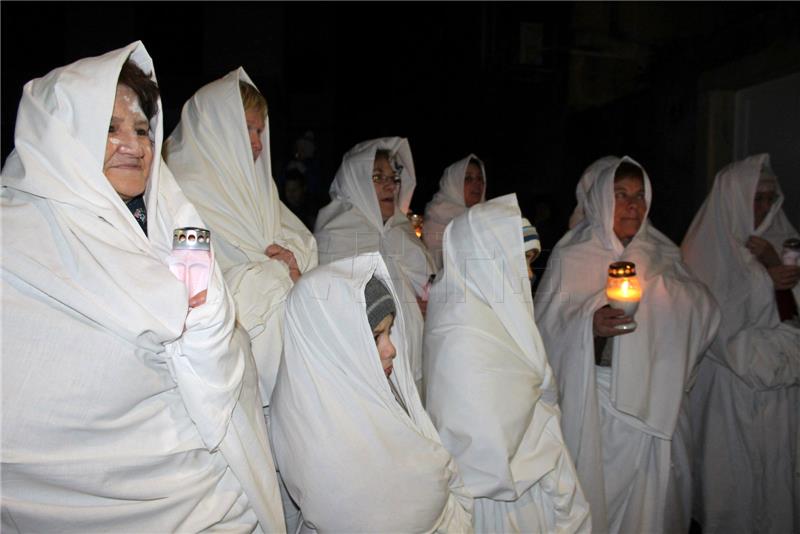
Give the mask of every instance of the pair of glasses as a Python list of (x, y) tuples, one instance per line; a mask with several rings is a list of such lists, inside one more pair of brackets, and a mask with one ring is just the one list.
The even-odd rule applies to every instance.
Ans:
[(395, 174), (391, 175), (383, 175), (378, 173), (372, 174), (372, 180), (374, 184), (385, 185), (391, 183), (395, 185), (399, 185), (401, 181), (399, 175)]

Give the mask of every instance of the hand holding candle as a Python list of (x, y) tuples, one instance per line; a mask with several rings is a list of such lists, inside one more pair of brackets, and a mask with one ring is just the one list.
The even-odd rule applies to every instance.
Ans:
[[(609, 267), (606, 294), (610, 306), (617, 309), (623, 310), (626, 316), (633, 316), (638, 308), (642, 293), (636, 274), (635, 265), (631, 262), (614, 262)], [(633, 331), (636, 327), (636, 322), (617, 326), (617, 329)]]

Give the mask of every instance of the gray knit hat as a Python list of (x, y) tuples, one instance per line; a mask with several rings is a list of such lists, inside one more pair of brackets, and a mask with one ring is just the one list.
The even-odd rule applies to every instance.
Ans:
[(370, 328), (374, 330), (375, 328), (387, 315), (396, 313), (395, 303), (390, 293), (384, 284), (379, 280), (373, 276), (366, 285), (365, 289), (366, 311)]

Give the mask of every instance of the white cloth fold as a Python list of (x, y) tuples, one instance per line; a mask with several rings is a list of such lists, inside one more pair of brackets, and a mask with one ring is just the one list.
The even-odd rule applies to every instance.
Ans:
[(321, 266), (302, 278), (291, 292), (286, 306), (285, 353), (273, 399), (271, 432), (277, 461), (289, 491), (301, 509), (306, 528), (332, 532), (470, 532), (472, 500), (465, 491), (454, 460), (443, 446), (422, 405), (408, 364), (404, 308), (399, 306), (390, 337), (397, 351), (391, 378), (409, 413), (397, 401), (385, 376), (367, 319), (364, 286), (373, 275), (384, 283), (396, 300), (399, 296), (379, 253), (370, 253)]
[[(398, 293), (398, 301), (403, 308), (407, 327), (408, 356), (415, 379), (420, 387), (422, 378), (422, 340), (423, 318), (416, 299), (422, 295), (431, 275), (435, 273), (433, 262), (425, 246), (415, 233), (406, 215), (416, 183), (413, 161), (407, 139), (391, 137), (368, 141), (358, 144), (345, 154), (330, 189), (331, 202), (320, 211), (316, 221), (315, 236), (319, 245), (319, 259), (322, 264), (368, 252), (380, 252), (387, 266)], [(374, 186), (371, 178), (375, 154), (378, 149), (388, 150), (402, 168), (400, 188), (395, 197), (395, 214), (383, 223)]]
[[(680, 495), (679, 503), (670, 498), (669, 485), (689, 477), (689, 466), (678, 462), (687, 455), (673, 450), (671, 467), (668, 442), (685, 442), (683, 436), (676, 437), (686, 392), (690, 388), (697, 359), (712, 340), (720, 321), (715, 303), (703, 286), (690, 275), (680, 259), (679, 249), (645, 219), (638, 232), (626, 248), (613, 232), (614, 204), (614, 174), (621, 161), (636, 162), (626, 157), (604, 169), (589, 190), (584, 207), (586, 218), (562, 238), (553, 251), (535, 300), (536, 318), (558, 380), (564, 437), (576, 463), (582, 486), (591, 504), (593, 531), (659, 531), (689, 528), (675, 520), (688, 520), (689, 495)], [(608, 264), (618, 261), (633, 261), (644, 292), (636, 316), (638, 327), (634, 332), (613, 338), (613, 373), (608, 393), (611, 409), (599, 410), (592, 324), (594, 312), (606, 303), (605, 288)], [(661, 480), (650, 499), (643, 501), (619, 481), (633, 473), (641, 485)], [(626, 432), (630, 435), (612, 447), (606, 442), (613, 432)], [(649, 209), (652, 200), (650, 180), (644, 173), (645, 200)], [(640, 425), (618, 425), (629, 417), (639, 420)], [(628, 470), (617, 468), (621, 461)]]
[[(766, 269), (745, 246), (750, 235), (760, 236), (770, 242), (780, 255), (783, 240), (799, 236), (782, 210), (783, 195), (776, 181), (776, 200), (758, 229), (754, 227), (754, 199), (762, 170), (769, 168), (769, 155), (759, 154), (731, 164), (718, 173), (711, 191), (689, 229), (682, 245), (685, 260), (695, 274), (707, 285), (720, 304), (723, 315), (719, 333), (702, 364), (697, 386), (692, 393), (692, 416), (695, 433), (695, 513), (706, 532), (792, 532), (800, 529), (800, 422), (797, 409), (800, 404), (800, 329), (796, 323), (780, 322), (773, 283)], [(799, 287), (794, 292), (796, 304)]]
[(588, 192), (602, 171), (611, 166), (616, 166), (619, 160), (618, 156), (604, 156), (595, 161), (586, 168), (583, 172), (576, 187), (576, 198), (577, 202), (573, 212), (570, 217), (568, 227), (572, 229), (585, 218), (584, 209)]
[(204, 225), (193, 206), (187, 201), (159, 156), (162, 134), (161, 102), (151, 122), (155, 154), (145, 194), (149, 228), (146, 236), (103, 173), (104, 152), (120, 69), (128, 57), (147, 73), (154, 69), (143, 44), (137, 42), (98, 57), (81, 60), (25, 84), (15, 132), (15, 148), (2, 170), (3, 283), (2, 434), (3, 531), (199, 530), (215, 527), (235, 530), (282, 529), (283, 522), (274, 479), (249, 480), (249, 469), (273, 466), (263, 423), (251, 401), (258, 392), (247, 374), (250, 352), (234, 339), (234, 309), (219, 270), (212, 264), (206, 303), (189, 310), (187, 291), (167, 268), (174, 227)]
[(424, 338), (427, 409), (445, 445), (455, 457), (469, 492), (482, 503), (474, 509), (475, 532), (588, 532), (590, 526), (589, 509), (561, 433), (555, 381), (534, 318), (530, 287), (524, 255), (521, 215), (515, 195), (506, 195), (472, 207), (449, 224), (444, 234), (444, 266), (431, 290)]
[(316, 244), (312, 234), (281, 202), (271, 172), (268, 125), (266, 121), (262, 142), (264, 148), (258, 159), (253, 161), (239, 85), (241, 81), (255, 86), (241, 67), (197, 91), (182, 109), (181, 121), (165, 144), (164, 154), (169, 166), (187, 196), (195, 205), (211, 231), (219, 262), (236, 305), (237, 318), (250, 335), (259, 375), (263, 406), (267, 406), (274, 386), (282, 348), (283, 303), (292, 283), (288, 267), (284, 262), (267, 257), (265, 249), (274, 242), (292, 251), (302, 273), (317, 265)]
[[(473, 154), (469, 154), (467, 157), (452, 164), (445, 169), (439, 183), (439, 189), (425, 207), (424, 218), (423, 240), (431, 255), (437, 271), (441, 270), (443, 265), (442, 250), (442, 239), (445, 228), (452, 219), (465, 212), (467, 208), (464, 198), (464, 185), (466, 171), (470, 161), (474, 159), (480, 162), (481, 171), (486, 184), (486, 174), (483, 162)], [(480, 201), (485, 202), (485, 187)]]

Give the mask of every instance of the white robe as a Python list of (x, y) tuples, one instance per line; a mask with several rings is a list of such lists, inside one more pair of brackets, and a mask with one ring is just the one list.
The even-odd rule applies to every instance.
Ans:
[(573, 212), (570, 217), (568, 225), (569, 229), (573, 228), (585, 218), (584, 209), (587, 193), (598, 177), (603, 170), (610, 166), (614, 166), (618, 163), (619, 158), (615, 156), (605, 156), (595, 161), (585, 169), (576, 187), (576, 198), (577, 202)]
[[(407, 325), (407, 343), (411, 368), (420, 391), (422, 387), (422, 346), (423, 318), (416, 299), (422, 295), (430, 276), (435, 273), (433, 262), (425, 246), (415, 233), (406, 215), (416, 182), (413, 160), (407, 140), (395, 137), (372, 140), (358, 144), (345, 154), (330, 189), (332, 201), (319, 212), (316, 222), (315, 236), (319, 244), (319, 260), (322, 265), (341, 258), (351, 257), (364, 252), (380, 252), (388, 268), (398, 292), (398, 301), (403, 307)], [(375, 154), (378, 149), (388, 149), (402, 166), (400, 191), (395, 195), (395, 214), (383, 223), (377, 198), (371, 178)]]
[(286, 263), (266, 256), (265, 249), (274, 242), (292, 251), (302, 273), (317, 266), (316, 243), (310, 231), (281, 203), (271, 172), (268, 121), (262, 139), (263, 150), (257, 161), (253, 161), (239, 86), (240, 81), (254, 85), (243, 69), (239, 68), (201, 88), (184, 106), (179, 124), (165, 144), (165, 159), (188, 198), (193, 202), (211, 231), (217, 251), (217, 258), (236, 305), (237, 319), (249, 333), (259, 375), (263, 406), (268, 407), (281, 357), (284, 301), (293, 284)]
[[(439, 189), (432, 200), (425, 206), (423, 236), (423, 240), (433, 259), (437, 271), (441, 270), (443, 265), (442, 250), (442, 239), (445, 228), (450, 221), (467, 210), (464, 198), (464, 184), (466, 171), (470, 161), (474, 159), (480, 161), (481, 171), (486, 181), (486, 174), (483, 162), (479, 160), (474, 154), (470, 155), (446, 168), (439, 183)], [(485, 187), (480, 201), (485, 202)]]
[[(685, 260), (695, 274), (708, 285), (721, 307), (722, 321), (718, 335), (703, 361), (697, 383), (692, 393), (692, 418), (696, 433), (695, 513), (705, 532), (797, 532), (800, 528), (800, 331), (796, 323), (781, 322), (778, 314), (773, 283), (766, 270), (744, 245), (750, 235), (760, 236), (771, 242), (780, 255), (782, 240), (799, 235), (782, 211), (783, 195), (778, 188), (778, 199), (760, 226), (754, 229), (753, 201), (762, 167), (768, 163), (769, 155), (761, 154), (730, 165), (718, 173), (709, 195), (692, 224), (682, 245)], [(797, 302), (798, 286), (793, 290)]]
[[(587, 217), (565, 235), (555, 247), (535, 300), (536, 319), (559, 384), (563, 432), (591, 507), (593, 532), (640, 532), (687, 531), (690, 519), (691, 486), (689, 456), (688, 412), (685, 399), (697, 360), (715, 335), (719, 320), (715, 303), (707, 291), (682, 265), (677, 247), (645, 220), (632, 241), (625, 248), (613, 232), (614, 191), (613, 184), (617, 163), (603, 171), (589, 190), (584, 208)], [(644, 293), (636, 316), (638, 327), (634, 332), (613, 338), (613, 367), (595, 367), (592, 325), (594, 312), (606, 303), (605, 288), (608, 264), (618, 261), (634, 261)], [(652, 199), (649, 178), (644, 174), (645, 195), (648, 208)]]
[(194, 208), (185, 198), (159, 155), (162, 136), (161, 102), (151, 124), (154, 135), (154, 158), (145, 194), (149, 222), (146, 236), (102, 172), (106, 140), (120, 69), (128, 56), (147, 73), (154, 69), (143, 44), (137, 42), (99, 57), (81, 60), (28, 83), (23, 90), (15, 133), (15, 148), (2, 171), (3, 256), (2, 261), (2, 528), (4, 532), (175, 531), (226, 530), (231, 532), (280, 531), (284, 528), (271, 453), (260, 408), (252, 355), (235, 328), (233, 304), (218, 268), (212, 263), (206, 303), (189, 310), (187, 290), (167, 268), (174, 227), (204, 225)]
[(291, 495), (301, 508), (305, 529), (332, 532), (470, 532), (472, 500), (464, 490), (455, 462), (443, 446), (422, 405), (408, 366), (406, 336), (407, 326), (403, 309), (399, 307), (390, 336), (397, 351), (391, 378), (409, 413), (404, 410), (394, 396), (385, 375), (366, 315), (364, 287), (373, 274), (387, 286), (396, 302), (398, 295), (379, 253), (370, 253), (320, 266), (300, 280), (290, 294), (286, 307), (285, 352), (272, 404), (272, 435), (276, 457)]
[(522, 219), (515, 195), (506, 195), (472, 207), (449, 224), (444, 236), (444, 266), (431, 290), (424, 338), (427, 409), (447, 449), (454, 455), (468, 490), (475, 498), (474, 524), (476, 532), (590, 532), (589, 506), (581, 489), (574, 466), (562, 436), (555, 380), (534, 318), (530, 284), (527, 277), (522, 231)]

